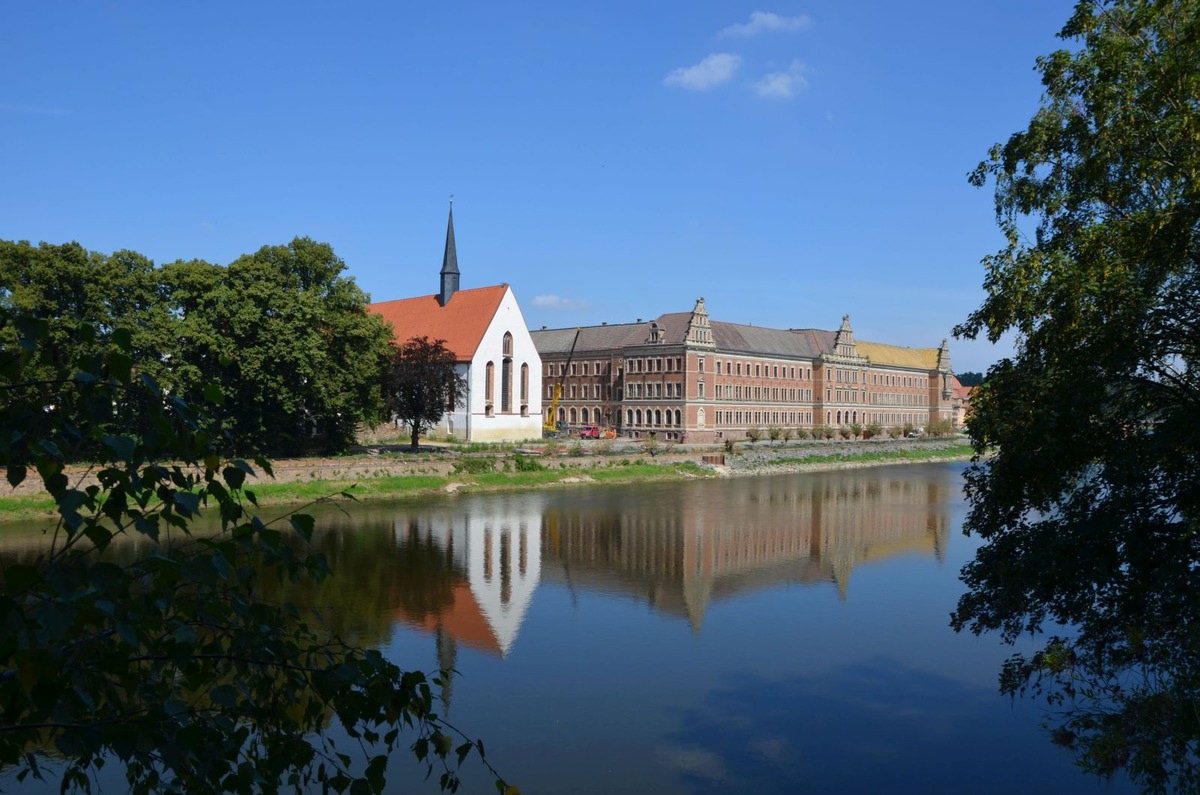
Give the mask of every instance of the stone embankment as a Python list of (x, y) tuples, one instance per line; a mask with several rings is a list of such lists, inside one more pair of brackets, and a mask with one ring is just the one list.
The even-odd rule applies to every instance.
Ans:
[[(509, 460), (518, 453), (537, 458), (542, 464), (565, 469), (599, 467), (616, 458), (668, 465), (685, 461), (698, 463), (725, 477), (769, 472), (808, 471), (874, 466), (884, 462), (854, 457), (878, 452), (940, 450), (964, 444), (960, 437), (943, 440), (907, 440), (771, 442), (739, 443), (734, 453), (725, 452), (723, 447), (660, 445), (651, 456), (642, 443), (631, 440), (570, 442), (549, 448), (533, 443), (527, 449), (463, 453), (451, 447), (425, 446), (417, 454), (397, 446), (375, 446), (356, 450), (353, 455), (327, 458), (282, 459), (273, 461), (274, 478), (259, 473), (249, 481), (286, 483), (310, 481), (354, 482), (378, 478), (417, 475), (450, 476), (462, 457), (492, 457)], [(93, 468), (71, 466), (65, 471), (74, 487), (84, 488), (96, 482)], [(32, 494), (42, 490), (41, 479), (33, 472), (25, 482), (7, 494)], [(701, 463), (704, 457), (723, 457), (724, 464), (717, 465)], [(799, 462), (795, 460), (819, 458), (830, 460)]]
[[(777, 446), (764, 442), (739, 447), (735, 455), (727, 455), (725, 467), (730, 475), (775, 472), (797, 472), (868, 467), (888, 463), (919, 463), (921, 452), (929, 452), (931, 461), (935, 456), (934, 451), (941, 451), (962, 446), (966, 442), (961, 436), (942, 439), (811, 442)], [(904, 452), (918, 456), (904, 461), (879, 461), (870, 459), (869, 454)], [(938, 455), (937, 460), (948, 460)], [(806, 459), (802, 464), (795, 459)], [(828, 460), (810, 460), (818, 458)]]

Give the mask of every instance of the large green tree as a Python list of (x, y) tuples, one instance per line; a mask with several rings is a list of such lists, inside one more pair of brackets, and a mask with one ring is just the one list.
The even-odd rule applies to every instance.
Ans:
[(1124, 766), (1148, 791), (1200, 790), (1200, 369), (1200, 3), (1196, 0), (1081, 0), (1060, 35), (1070, 46), (1038, 60), (1046, 92), (1028, 127), (994, 148), (972, 177), (975, 184), (994, 183), (997, 218), (1008, 245), (985, 260), (987, 298), (956, 332), (965, 337), (1016, 335), (1015, 354), (993, 366), (973, 397), (969, 433), (982, 458), (967, 473), (970, 510), (965, 529), (986, 541), (962, 575), (969, 588), (953, 616), (953, 626), (978, 632), (997, 630), (1010, 641), (1025, 632), (1052, 632), (1041, 652), (1013, 657), (1002, 672), (1001, 687), (1012, 694), (1034, 688), (1056, 705), (1053, 738), (1076, 751), (1086, 768), (1108, 774)]
[(352, 442), (357, 424), (377, 418), (380, 406), (378, 374), (391, 337), (381, 318), (366, 311), (367, 297), (344, 272), (345, 265), (328, 244), (297, 237), (289, 245), (265, 247), (222, 268), (197, 261), (173, 263), (162, 268), (169, 304), (180, 319), (178, 370), (180, 384), (190, 395), (210, 383), (220, 383), (230, 398), (229, 427), (241, 453), (263, 451), (273, 454), (293, 454), (316, 448), (325, 451), (339, 451)]
[[(345, 265), (328, 244), (298, 237), (285, 246), (267, 246), (224, 267), (198, 260), (174, 262), (160, 268), (138, 253), (124, 250), (108, 255), (88, 251), (75, 243), (58, 245), (0, 241), (0, 305), (47, 321), (50, 348), (62, 360), (101, 350), (115, 327), (127, 329), (140, 372), (152, 375), (164, 389), (199, 406), (206, 387), (230, 399), (213, 413), (222, 416), (238, 453), (294, 454), (313, 450), (335, 452), (352, 443), (357, 424), (377, 419), (380, 408), (379, 374), (391, 337), (381, 319), (366, 311), (367, 297), (345, 273)], [(134, 429), (144, 413), (132, 404), (122, 414)], [(75, 332), (82, 323), (95, 333), (82, 336)], [(49, 404), (55, 401), (48, 386), (44, 396)]]

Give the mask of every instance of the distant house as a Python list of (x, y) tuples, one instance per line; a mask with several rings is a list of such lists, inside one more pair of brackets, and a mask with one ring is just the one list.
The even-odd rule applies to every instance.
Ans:
[(445, 414), (434, 432), (469, 441), (496, 442), (541, 438), (541, 362), (512, 289), (506, 284), (460, 291), (452, 209), (451, 205), (442, 267), (440, 291), (436, 294), (370, 304), (369, 309), (391, 324), (397, 345), (418, 336), (441, 341), (456, 355), (458, 373), (466, 379), (467, 389), (457, 405)]
[(962, 385), (956, 376), (952, 382), (953, 398), (952, 396), (954, 414), (953, 421), (956, 428), (964, 427), (971, 408), (971, 397), (974, 387)]

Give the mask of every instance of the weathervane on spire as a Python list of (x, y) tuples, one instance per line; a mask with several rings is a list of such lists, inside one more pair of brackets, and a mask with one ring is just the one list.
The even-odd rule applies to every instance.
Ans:
[(454, 194), (450, 194), (449, 199), (450, 206), (452, 207), (454, 199)]

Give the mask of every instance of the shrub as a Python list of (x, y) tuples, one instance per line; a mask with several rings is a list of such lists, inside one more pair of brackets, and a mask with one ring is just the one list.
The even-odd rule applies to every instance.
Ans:
[(463, 458), (455, 462), (452, 469), (456, 473), (475, 474), (479, 474), (495, 472), (495, 459), (488, 457), (481, 458)]
[(777, 442), (782, 434), (782, 429), (778, 426), (772, 425), (768, 427), (767, 432), (768, 438), (773, 442)]
[(760, 429), (756, 427), (751, 427), (746, 429), (746, 438), (753, 443), (758, 441), (763, 437)]
[(849, 427), (852, 436), (856, 438), (861, 436), (863, 432), (863, 426), (858, 423), (852, 423)]
[(516, 454), (513, 461), (515, 471), (520, 472), (542, 471), (547, 468), (536, 460), (527, 456), (520, 454)]
[(935, 437), (939, 437), (952, 435), (955, 431), (953, 423), (950, 419), (940, 418), (929, 421), (926, 427), (926, 434)]
[(883, 432), (883, 429), (881, 425), (873, 422), (867, 425), (865, 429), (865, 438), (871, 438), (881, 436)]
[(730, 438), (726, 438), (724, 441), (724, 449), (726, 453), (733, 454), (735, 451), (736, 444), (734, 439)]
[(568, 450), (568, 455), (572, 457), (580, 457), (584, 455), (583, 443), (579, 441), (575, 441)]
[(844, 425), (837, 428), (837, 433), (841, 439), (846, 440), (851, 439), (851, 431), (849, 427)]
[(791, 440), (795, 436), (796, 429), (789, 427), (784, 427), (782, 430), (782, 437), (785, 443)]
[(797, 427), (794, 429), (795, 433), (795, 437), (799, 440), (808, 440), (812, 435), (808, 428), (802, 427)]

